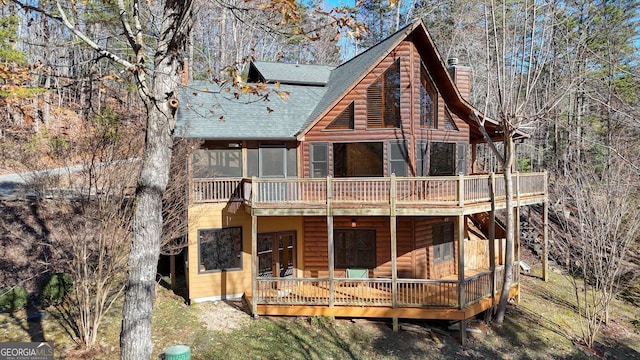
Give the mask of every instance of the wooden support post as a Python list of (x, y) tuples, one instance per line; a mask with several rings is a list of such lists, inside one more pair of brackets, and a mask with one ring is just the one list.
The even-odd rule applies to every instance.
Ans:
[(549, 203), (546, 199), (543, 204), (543, 209), (542, 240), (543, 244), (542, 249), (542, 277), (543, 281), (548, 281), (549, 264), (548, 261), (548, 211)]
[(397, 222), (395, 206), (396, 206), (396, 181), (395, 174), (392, 174), (390, 187), (391, 191), (390, 196), (390, 221), (391, 255), (392, 289), (392, 307), (397, 309)]
[(257, 279), (258, 277), (259, 260), (257, 254), (257, 216), (252, 213), (251, 220), (251, 280), (252, 292), (251, 311), (254, 318), (258, 318), (257, 309), (258, 302), (259, 300)]
[(463, 347), (466, 346), (467, 342), (467, 333), (466, 335), (467, 321), (465, 320), (461, 320), (459, 324), (460, 334), (460, 338), (461, 344)]
[(331, 176), (327, 176), (327, 220), (328, 254), (328, 262), (329, 270), (328, 268), (329, 278), (329, 307), (333, 307), (335, 300), (335, 274), (334, 270), (335, 266), (335, 253), (334, 240), (333, 231), (334, 233), (333, 225), (332, 202), (332, 180)]
[[(520, 207), (516, 206), (514, 210), (514, 232), (515, 236), (514, 243), (514, 255), (516, 267), (515, 274), (515, 280), (519, 285), (521, 280), (520, 269), (520, 259), (521, 261), (520, 252), (521, 231), (520, 222)], [(516, 296), (516, 303), (519, 304), (521, 296), (520, 295), (520, 290), (519, 289)], [(518, 289), (523, 288), (520, 286), (518, 286)]]
[(464, 233), (465, 223), (464, 225), (465, 216), (460, 214), (457, 218), (457, 222), (458, 254), (458, 269), (459, 303), (459, 307), (461, 310), (465, 308), (466, 304), (465, 297), (465, 286), (464, 282), (465, 278), (464, 269)]
[(176, 272), (175, 259), (176, 255), (170, 255), (170, 274), (171, 290), (175, 291), (177, 286), (176, 277)]
[(464, 195), (464, 177), (463, 173), (459, 173), (458, 182), (458, 197), (459, 207), (464, 207), (465, 198)]
[(393, 317), (395, 318), (392, 318), (392, 326), (393, 332), (398, 332), (399, 330), (399, 319), (397, 317)]
[(472, 144), (471, 147), (471, 153), (472, 157), (471, 166), (472, 174), (476, 174), (477, 172), (477, 144)]

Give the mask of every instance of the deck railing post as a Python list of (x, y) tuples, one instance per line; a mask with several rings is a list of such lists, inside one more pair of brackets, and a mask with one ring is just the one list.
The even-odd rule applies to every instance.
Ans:
[(257, 179), (254, 175), (251, 179), (252, 186), (251, 197), (251, 202), (252, 204), (256, 204), (257, 203), (259, 188), (257, 181)]
[[(390, 180), (390, 226), (391, 248), (392, 294), (392, 307), (397, 309), (397, 239), (396, 196), (397, 196), (396, 189), (396, 179), (395, 174), (392, 174)], [(393, 330), (398, 332), (398, 325), (397, 318), (393, 318)]]
[(258, 288), (257, 284), (259, 261), (257, 254), (257, 217), (252, 213), (251, 220), (251, 260), (252, 258), (251, 267), (251, 274), (252, 282), (251, 280), (252, 292), (251, 311), (253, 316), (256, 317), (258, 316), (257, 311), (257, 307), (259, 299)]
[(542, 239), (543, 243), (542, 250), (542, 278), (544, 282), (548, 281), (548, 272), (549, 268), (548, 263), (548, 212), (549, 202), (546, 198), (543, 204), (542, 236), (544, 238)]
[[(465, 225), (464, 223), (465, 219), (465, 215), (459, 215), (457, 219), (458, 249), (458, 272), (459, 302), (459, 306), (460, 310), (464, 310), (466, 306), (465, 284), (464, 263), (464, 233)], [(461, 343), (466, 346), (466, 319), (462, 319), (459, 324), (460, 328)]]
[(464, 192), (465, 187), (464, 186), (464, 177), (463, 173), (459, 173), (458, 180), (458, 197), (459, 207), (464, 207), (464, 203), (465, 199)]
[(329, 278), (329, 307), (333, 307), (335, 300), (335, 278), (334, 270), (335, 264), (334, 257), (335, 247), (334, 249), (333, 225), (332, 202), (333, 195), (332, 188), (332, 180), (331, 176), (327, 176), (327, 186), (326, 184), (327, 192), (327, 204), (326, 214), (327, 218), (328, 254), (328, 262), (329, 270), (328, 268)]

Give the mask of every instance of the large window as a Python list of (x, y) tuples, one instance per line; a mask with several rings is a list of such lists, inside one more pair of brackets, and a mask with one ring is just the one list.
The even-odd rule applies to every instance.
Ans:
[(408, 176), (409, 164), (409, 156), (408, 151), (407, 142), (403, 140), (398, 141), (390, 141), (388, 147), (389, 171), (389, 175), (393, 173), (397, 176), (403, 177)]
[(433, 243), (433, 251), (434, 263), (438, 263), (451, 260), (455, 257), (453, 256), (454, 248), (454, 226), (453, 222), (444, 222), (432, 225)]
[(321, 177), (326, 177), (328, 174), (328, 143), (311, 143), (309, 147), (311, 167), (310, 172), (310, 177), (316, 178)]
[(452, 175), (456, 175), (456, 170), (455, 143), (434, 142), (430, 144), (430, 168), (429, 174), (435, 176)]
[(288, 148), (283, 145), (261, 145), (260, 148), (251, 148), (247, 149), (247, 176), (268, 177), (274, 178), (293, 177), (297, 177), (297, 152), (296, 148)]
[(202, 229), (198, 230), (199, 259), (200, 260), (199, 269), (200, 273), (204, 272), (234, 270), (238, 270), (242, 269), (242, 231), (241, 227), (230, 227), (232, 228), (210, 229)]
[(333, 143), (334, 177), (379, 177), (384, 175), (383, 146), (383, 142), (374, 142), (370, 143)]
[(463, 142), (457, 143), (432, 142), (422, 141), (418, 141), (416, 152), (416, 176), (449, 176), (459, 174), (457, 173), (467, 174), (467, 144)]
[(242, 177), (242, 152), (240, 148), (234, 148), (230, 149), (201, 149), (195, 150), (192, 159), (193, 177), (198, 178), (229, 177)]
[(367, 88), (367, 128), (400, 128), (400, 59), (397, 59), (376, 81)]
[(335, 254), (335, 268), (363, 268), (372, 269), (376, 267), (376, 232), (372, 229), (336, 229), (334, 232)]

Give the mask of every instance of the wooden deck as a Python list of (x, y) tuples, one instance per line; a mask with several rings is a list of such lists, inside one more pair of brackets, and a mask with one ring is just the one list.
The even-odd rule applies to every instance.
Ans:
[[(394, 283), (389, 279), (384, 278), (364, 279), (353, 279), (337, 278), (332, 280), (325, 278), (293, 278), (289, 279), (269, 278), (258, 278), (257, 295), (246, 294), (249, 303), (257, 302), (257, 315), (316, 316), (370, 317), (419, 318), (428, 319), (449, 319), (458, 320), (468, 318), (493, 306), (502, 284), (503, 267), (498, 267), (495, 272), (496, 282), (492, 296), (493, 273), (489, 270), (467, 270), (463, 284), (459, 283), (456, 276), (436, 280), (414, 279), (398, 279), (394, 289)], [(511, 297), (519, 294), (519, 287), (516, 282), (511, 291)], [(459, 300), (461, 288), (464, 293), (462, 305)], [(514, 275), (518, 268), (514, 267)]]
[[(399, 216), (406, 215), (426, 216), (431, 215), (466, 215), (489, 210), (493, 199), (497, 209), (505, 206), (504, 178), (499, 175), (479, 175), (463, 176), (415, 177), (399, 178), (393, 177), (363, 178), (317, 178), (265, 179), (261, 178), (243, 179), (193, 179), (191, 187), (192, 202), (196, 204), (216, 202), (239, 201), (249, 205), (256, 215), (327, 215), (328, 211), (335, 215), (370, 215), (389, 216), (392, 212)], [(514, 197), (522, 206), (543, 202), (547, 196), (547, 182), (546, 173), (514, 173)]]

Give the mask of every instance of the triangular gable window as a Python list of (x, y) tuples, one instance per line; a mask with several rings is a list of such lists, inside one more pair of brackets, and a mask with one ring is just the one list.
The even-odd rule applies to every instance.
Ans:
[(428, 128), (435, 128), (437, 127), (435, 119), (437, 119), (437, 97), (436, 92), (423, 65), (421, 68), (420, 97), (420, 126)]
[(446, 131), (447, 130), (458, 131), (458, 130), (457, 126), (456, 126), (451, 114), (448, 109), (445, 109), (444, 127)]
[(354, 102), (351, 102), (335, 119), (335, 120), (326, 127), (326, 129), (335, 130), (354, 129)]
[(400, 59), (397, 59), (375, 82), (368, 87), (367, 92), (367, 128), (400, 128)]

